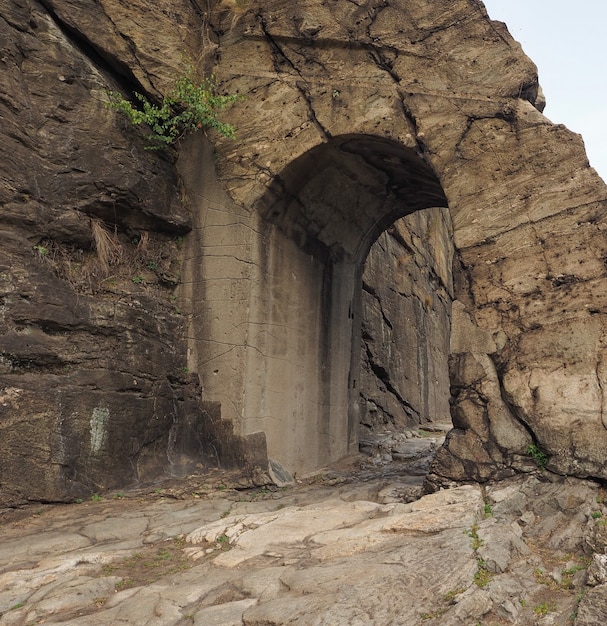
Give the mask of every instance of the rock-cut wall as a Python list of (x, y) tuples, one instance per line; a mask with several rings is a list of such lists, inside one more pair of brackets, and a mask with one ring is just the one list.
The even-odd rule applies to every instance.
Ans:
[(453, 243), (450, 216), (447, 209), (432, 208), (416, 212), (399, 220), (379, 237), (371, 249), (365, 263), (362, 285), (361, 416), (361, 438), (369, 431), (399, 431), (418, 427), (429, 421), (450, 422), (449, 354), (453, 282), (452, 277)]
[[(266, 454), (294, 472), (311, 471), (356, 450), (360, 422), (399, 423), (445, 410), (447, 360), (454, 430), (437, 457), (431, 480), (438, 485), (461, 479), (483, 480), (530, 468), (529, 445), (545, 454), (550, 471), (606, 478), (605, 357), (605, 185), (588, 165), (581, 138), (543, 117), (536, 69), (501, 23), (491, 22), (479, 0), (305, 1), (214, 1), (19, 0), (0, 7), (0, 112), (3, 153), (0, 168), (0, 494), (1, 502), (64, 499), (211, 464), (264, 465)], [(173, 150), (148, 152), (143, 135), (106, 107), (107, 89), (158, 98), (183, 70), (185, 58), (218, 78), (221, 90), (244, 96), (223, 117), (238, 128), (236, 141), (200, 133)], [(411, 272), (412, 282), (392, 311), (380, 310), (398, 288), (380, 267), (396, 263)], [(418, 245), (413, 234), (447, 232), (451, 247)], [(387, 230), (410, 246), (411, 259), (398, 261)], [(449, 350), (445, 322), (451, 294), (451, 254), (454, 302)], [(433, 330), (435, 339), (422, 350), (416, 338)], [(379, 251), (371, 253), (363, 281), (364, 261), (377, 238)], [(417, 225), (401, 231), (403, 216)], [(431, 394), (432, 376), (443, 392)], [(444, 217), (422, 217), (427, 209)]]
[[(107, 89), (137, 90), (152, 93), (169, 85), (189, 41), (196, 41), (201, 17), (188, 2), (142, 3), (24, 1), (3, 3), (0, 9), (0, 240), (0, 504), (82, 497), (107, 488), (152, 480), (169, 473), (183, 474), (198, 464), (215, 466), (220, 452), (225, 464), (243, 460), (237, 439), (231, 440), (229, 424), (219, 424), (220, 442), (214, 433), (219, 414), (215, 405), (202, 403), (197, 377), (186, 370), (185, 322), (174, 293), (180, 279), (185, 235), (191, 230), (191, 213), (180, 192), (173, 154), (147, 152), (142, 136), (126, 127), (124, 120), (105, 107)], [(161, 25), (162, 38), (149, 37)]]
[[(605, 476), (604, 451), (607, 440), (604, 415), (604, 308), (601, 300), (607, 288), (604, 255), (603, 219), (607, 193), (604, 183), (588, 164), (581, 138), (544, 117), (536, 69), (501, 23), (491, 21), (477, 0), (345, 3), (306, 1), (294, 7), (277, 2), (245, 3), (238, 14), (219, 4), (211, 19), (220, 56), (215, 70), (228, 90), (249, 94), (229, 114), (240, 130), (237, 144), (221, 141), (216, 145), (218, 174), (231, 201), (244, 211), (238, 214), (243, 227), (261, 232), (267, 256), (280, 249), (282, 264), (273, 266), (272, 293), (289, 293), (280, 280), (303, 276), (310, 257), (320, 262), (312, 282), (318, 285), (330, 275), (333, 289), (329, 305), (317, 302), (330, 321), (339, 302), (342, 324), (320, 331), (318, 345), (346, 345), (350, 334), (342, 322), (356, 326), (356, 294), (350, 289), (349, 262), (357, 266), (368, 243), (397, 218), (424, 208), (448, 206), (453, 229), (454, 256), (454, 296), (450, 357), (451, 411), (455, 427), (436, 460), (431, 479), (437, 483), (466, 479), (486, 480), (534, 467), (534, 457), (545, 460), (547, 468), (565, 474)], [(247, 392), (237, 410), (251, 428), (271, 432), (273, 410), (266, 409), (274, 396), (292, 419), (293, 440), (302, 439), (296, 425), (302, 422), (328, 434), (333, 455), (360, 415), (353, 393), (337, 396), (309, 383), (333, 416), (350, 409), (342, 433), (321, 410), (302, 418), (288, 393), (259, 394), (252, 406)], [(234, 342), (263, 356), (248, 361), (262, 390), (271, 388), (276, 379), (267, 359), (284, 359), (282, 346), (267, 341), (272, 328), (249, 316), (255, 327)], [(343, 355), (326, 366), (321, 354), (309, 362), (311, 372), (331, 372), (333, 388), (357, 387), (356, 363)], [(286, 320), (296, 334), (300, 321), (279, 310), (271, 321)], [(223, 392), (202, 373), (208, 393)], [(254, 246), (246, 260), (263, 268)], [(292, 379), (308, 380), (305, 364)], [(269, 442), (270, 453), (281, 453), (279, 442)], [(250, 280), (264, 285), (255, 271)], [(412, 155), (431, 168), (426, 171)]]

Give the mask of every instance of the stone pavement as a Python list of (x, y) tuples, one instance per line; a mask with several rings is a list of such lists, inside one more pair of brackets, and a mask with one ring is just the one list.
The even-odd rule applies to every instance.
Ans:
[[(23, 511), (4, 511), (0, 539), (0, 624), (144, 625), (249, 626), (276, 625), (346, 625), (463, 626), (509, 624), (572, 624), (575, 613), (580, 626), (604, 624), (601, 612), (607, 598), (604, 556), (607, 533), (601, 521), (607, 514), (601, 489), (592, 482), (551, 477), (547, 474), (518, 477), (494, 486), (465, 485), (414, 499), (423, 477), (400, 474), (406, 464), (370, 465), (368, 461), (354, 474), (329, 472), (289, 488), (238, 489), (229, 485), (230, 475), (206, 475), (159, 487), (105, 495), (103, 500), (69, 505), (38, 505)], [(586, 567), (593, 569), (592, 588), (586, 587)]]

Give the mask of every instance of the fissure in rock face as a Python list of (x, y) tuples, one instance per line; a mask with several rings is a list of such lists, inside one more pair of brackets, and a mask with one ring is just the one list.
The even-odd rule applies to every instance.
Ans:
[(451, 309), (453, 294), (452, 266), (453, 244), (450, 216), (447, 209), (434, 208), (420, 211), (398, 221), (379, 237), (369, 253), (363, 274), (361, 384), (361, 434), (370, 431), (414, 429), (429, 421), (450, 422), (449, 402), (450, 394), (448, 365)]
[[(350, 3), (309, 0), (297, 3), (165, 0), (149, 3), (21, 0), (0, 8), (0, 108), (3, 154), (0, 183), (0, 490), (2, 502), (61, 499), (218, 462), (265, 468), (266, 454), (294, 472), (311, 471), (357, 449), (358, 429), (444, 419), (447, 351), (454, 429), (437, 456), (429, 481), (437, 485), (464, 479), (486, 480), (530, 468), (529, 445), (546, 455), (548, 469), (565, 474), (605, 478), (604, 358), (606, 302), (605, 186), (588, 164), (580, 138), (542, 116), (536, 69), (502, 24), (491, 21), (478, 0), (428, 0)], [(222, 91), (243, 95), (223, 116), (239, 129), (236, 141), (201, 133), (181, 142), (176, 150), (148, 152), (142, 135), (106, 106), (107, 90), (139, 91), (156, 100), (183, 71), (185, 57), (217, 77)]]

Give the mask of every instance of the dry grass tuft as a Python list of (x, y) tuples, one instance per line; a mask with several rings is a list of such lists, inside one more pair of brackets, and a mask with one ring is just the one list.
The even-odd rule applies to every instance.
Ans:
[(107, 276), (110, 270), (110, 266), (120, 263), (123, 259), (123, 251), (116, 232), (111, 233), (99, 219), (91, 218), (91, 228), (94, 245), (103, 275)]
[(137, 244), (137, 248), (140, 253), (145, 253), (148, 247), (149, 243), (149, 233), (146, 231), (142, 231), (139, 240)]
[(229, 13), (232, 17), (231, 22), (230, 29), (233, 29), (239, 20), (249, 9), (251, 4), (250, 0), (223, 0), (222, 4), (224, 4), (228, 9)]

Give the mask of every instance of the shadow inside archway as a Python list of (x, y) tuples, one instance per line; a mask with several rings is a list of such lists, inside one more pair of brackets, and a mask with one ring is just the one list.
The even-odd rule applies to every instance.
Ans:
[[(357, 451), (361, 418), (361, 382), (360, 358), (362, 307), (362, 276), (365, 259), (378, 236), (402, 217), (430, 208), (447, 208), (447, 201), (439, 181), (430, 166), (415, 151), (392, 140), (374, 136), (352, 135), (337, 137), (305, 153), (282, 170), (255, 207), (265, 221), (256, 296), (251, 300), (248, 366), (252, 383), (245, 412), (266, 435), (269, 455), (294, 472), (310, 472)], [(409, 321), (418, 336), (427, 333), (429, 317), (423, 313), (436, 299), (436, 285), (444, 292), (445, 311), (451, 294), (450, 251), (441, 249), (442, 269), (431, 265), (429, 248), (419, 247), (418, 268), (427, 266), (423, 286), (409, 288), (419, 310)], [(446, 366), (449, 333), (447, 311), (441, 340), (435, 346)], [(432, 359), (431, 350), (417, 348), (409, 369), (422, 367), (422, 360)], [(395, 292), (406, 251), (385, 262), (393, 264)], [(452, 248), (448, 213), (443, 210), (442, 235)], [(414, 237), (429, 239), (428, 230), (418, 219), (420, 230)], [(407, 402), (396, 392), (393, 401)], [(408, 381), (419, 388), (419, 378)]]

